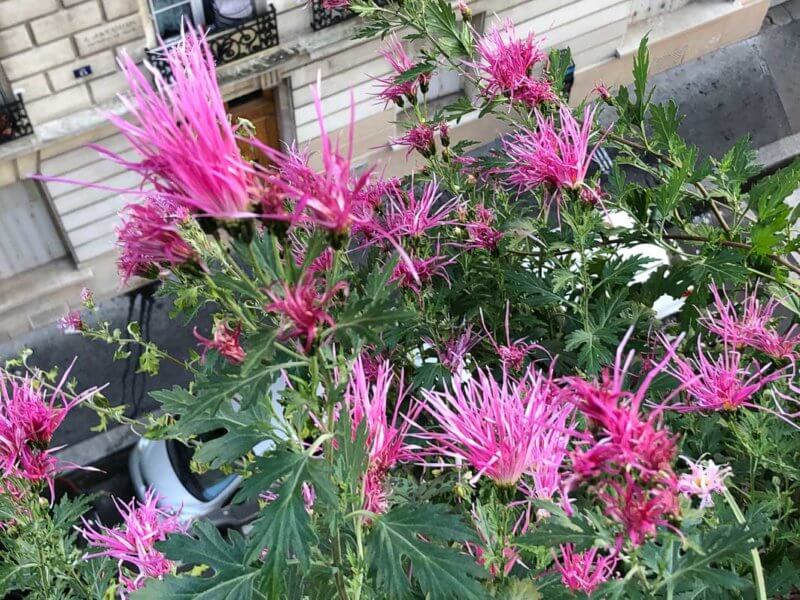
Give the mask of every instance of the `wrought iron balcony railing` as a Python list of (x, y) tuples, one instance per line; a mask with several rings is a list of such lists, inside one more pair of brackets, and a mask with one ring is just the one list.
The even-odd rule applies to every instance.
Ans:
[[(313, 30), (317, 31), (345, 21), (356, 16), (356, 13), (348, 8), (327, 9), (323, 5), (323, 0), (312, 0), (312, 21), (311, 25)], [(376, 0), (376, 4), (380, 6), (384, 6), (388, 0)]]
[(33, 128), (22, 99), (21, 94), (16, 100), (6, 103), (0, 103), (0, 144), (6, 143), (33, 134)]
[[(208, 38), (209, 45), (217, 66), (224, 65), (261, 52), (279, 44), (279, 39), (277, 21), (277, 12), (274, 5), (270, 4), (266, 12), (252, 20), (231, 28), (211, 34)], [(172, 77), (171, 70), (161, 48), (146, 50), (148, 61), (169, 81)]]

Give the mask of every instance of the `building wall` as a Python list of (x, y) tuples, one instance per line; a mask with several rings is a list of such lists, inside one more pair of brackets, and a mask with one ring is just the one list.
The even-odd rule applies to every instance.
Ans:
[[(136, 184), (136, 178), (103, 159), (84, 145), (93, 141), (125, 155), (126, 142), (109, 127), (97, 109), (120, 110), (116, 95), (125, 85), (115, 63), (118, 52), (124, 48), (138, 60), (157, 41), (145, 0), (0, 0), (0, 67), (15, 90), (22, 92), (37, 134), (0, 147), (0, 188), (37, 173), (124, 188)], [(275, 0), (281, 46), (218, 70), (221, 86), (227, 100), (261, 88), (277, 86), (282, 114), (280, 126), (286, 143), (296, 140), (318, 150), (319, 132), (309, 87), (321, 73), (326, 127), (334, 136), (344, 132), (349, 120), (351, 89), (356, 103), (356, 167), (375, 165), (379, 173), (404, 174), (417, 167), (416, 160), (386, 142), (398, 134), (398, 110), (376, 101), (373, 78), (389, 74), (389, 67), (379, 55), (380, 40), (352, 41), (357, 19), (316, 32), (311, 30), (311, 11), (294, 0)], [(512, 19), (521, 34), (533, 32), (549, 47), (571, 47), (577, 70), (572, 101), (582, 101), (600, 79), (609, 84), (628, 84), (633, 51), (641, 36), (650, 31), (655, 72), (756, 33), (770, 0), (706, 0), (686, 5), (688, 0), (472, 0), (470, 6), (484, 29), (501, 20)], [(51, 214), (71, 259), (51, 264), (51, 270), (73, 269), (69, 277), (29, 278), (38, 287), (42, 280), (63, 282), (37, 294), (36, 315), (29, 314), (25, 294), (20, 295), (13, 280), (0, 280), (0, 338), (14, 327), (37, 325), (63, 312), (67, 292), (72, 306), (78, 301), (74, 289), (78, 282), (94, 287), (98, 298), (120, 292), (114, 273), (114, 230), (119, 222), (118, 211), (129, 200), (114, 192), (51, 182), (44, 187)], [(488, 141), (502, 133), (503, 124), (492, 119), (466, 118), (452, 130), (452, 138)], [(76, 79), (74, 71), (90, 64), (92, 75)]]

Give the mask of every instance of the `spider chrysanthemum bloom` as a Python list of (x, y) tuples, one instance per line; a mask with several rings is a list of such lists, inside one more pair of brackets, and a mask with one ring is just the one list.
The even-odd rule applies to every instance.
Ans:
[(438, 342), (429, 337), (423, 337), (421, 340), (435, 350), (439, 363), (446, 368), (453, 374), (460, 374), (465, 370), (467, 357), (470, 351), (481, 341), (482, 337), (473, 331), (472, 325), (468, 325), (460, 334)]
[(98, 147), (99, 151), (121, 165), (140, 174), (143, 182), (154, 186), (156, 191), (195, 213), (223, 218), (236, 216), (251, 211), (251, 190), (254, 173), (252, 166), (243, 158), (237, 145), (236, 126), (230, 122), (218, 85), (214, 58), (204, 37), (189, 26), (181, 42), (162, 50), (173, 76), (169, 82), (156, 69), (151, 69), (153, 83), (139, 68), (131, 57), (123, 53), (120, 60), (120, 67), (128, 82), (130, 95), (120, 97), (131, 118), (111, 114), (107, 116), (142, 158), (138, 161), (131, 161), (118, 154)]
[(421, 123), (409, 129), (401, 136), (390, 140), (391, 144), (399, 145), (407, 147), (406, 157), (410, 156), (412, 152), (416, 151), (426, 158), (430, 158), (436, 154), (436, 148), (435, 137), (438, 131), (444, 136), (447, 129), (445, 123)]
[(417, 294), (421, 293), (424, 285), (430, 284), (437, 277), (443, 279), (449, 287), (451, 281), (446, 268), (455, 262), (454, 258), (436, 254), (425, 259), (417, 258), (410, 258), (410, 264), (402, 261), (398, 262), (390, 278), (390, 282), (397, 283), (399, 287), (408, 289)]
[(416, 456), (414, 449), (406, 442), (412, 421), (419, 414), (419, 405), (412, 406), (406, 416), (401, 416), (400, 411), (406, 397), (402, 374), (396, 378), (387, 360), (379, 363), (375, 375), (370, 378), (363, 356), (354, 360), (344, 397), (345, 405), (349, 410), (355, 435), (357, 429), (363, 422), (366, 428), (366, 441), (369, 459), (364, 482), (364, 508), (375, 513), (384, 513), (388, 506), (388, 493), (386, 479), (390, 470), (399, 463), (414, 460)]
[(700, 499), (700, 509), (714, 506), (713, 494), (725, 492), (725, 480), (732, 474), (731, 466), (716, 465), (712, 459), (696, 461), (683, 457), (684, 461), (689, 465), (690, 472), (679, 476), (678, 485), (678, 491), (688, 497), (696, 497)]
[(67, 334), (72, 334), (79, 333), (85, 329), (85, 325), (82, 319), (82, 317), (79, 311), (71, 311), (58, 321), (58, 327)]
[(757, 349), (773, 358), (795, 360), (797, 356), (797, 348), (800, 344), (800, 332), (796, 325), (791, 327), (783, 334), (770, 325), (780, 304), (774, 298), (762, 303), (758, 298), (758, 288), (744, 294), (743, 298), (737, 302), (732, 301), (725, 292), (712, 283), (711, 288), (716, 315), (709, 309), (700, 319), (701, 323), (712, 333), (719, 336), (726, 343), (735, 347), (748, 346)]
[(340, 282), (326, 291), (321, 291), (322, 283), (312, 273), (308, 272), (293, 286), (283, 281), (280, 295), (272, 290), (265, 290), (272, 302), (265, 307), (265, 311), (280, 315), (284, 321), (279, 339), (285, 340), (297, 338), (299, 344), (305, 353), (309, 353), (317, 339), (319, 328), (324, 325), (332, 326), (336, 323), (333, 318), (327, 311), (329, 305), (338, 293), (348, 291), (346, 282)]
[(559, 110), (559, 126), (553, 116), (547, 117), (536, 111), (537, 127), (535, 131), (522, 130), (504, 141), (504, 149), (509, 159), (509, 164), (502, 172), (508, 176), (508, 182), (522, 191), (531, 191), (544, 186), (548, 187), (543, 206), (549, 209), (553, 203), (558, 209), (563, 199), (563, 190), (574, 190), (580, 192), (584, 186), (591, 160), (598, 146), (591, 150), (589, 148), (596, 108), (587, 106), (584, 111), (582, 124), (577, 121), (568, 107), (562, 106)]
[(559, 546), (560, 556), (556, 557), (554, 562), (556, 570), (561, 576), (562, 584), (572, 591), (581, 592), (590, 595), (601, 585), (612, 578), (618, 559), (617, 555), (604, 555), (595, 547), (582, 552), (576, 552), (573, 544)]
[(481, 310), (481, 321), (487, 336), (503, 368), (513, 372), (517, 372), (521, 370), (525, 360), (534, 349), (543, 349), (540, 345), (533, 343), (527, 342), (525, 338), (520, 338), (512, 341), (510, 331), (510, 300), (506, 305), (504, 326), (505, 324), (505, 340), (498, 342), (494, 335), (490, 333), (483, 319), (483, 314)]
[(460, 201), (456, 199), (443, 201), (439, 189), (438, 183), (434, 180), (426, 184), (420, 193), (418, 188), (411, 187), (408, 191), (395, 189), (388, 195), (384, 204), (384, 225), (389, 234), (398, 236), (399, 238), (410, 237), (419, 238), (436, 228), (456, 223), (451, 213), (460, 206)]
[(475, 44), (476, 60), (470, 64), (476, 71), (483, 94), (489, 98), (507, 97), (514, 101), (519, 101), (533, 107), (544, 101), (555, 101), (556, 97), (548, 81), (533, 77), (534, 66), (544, 61), (545, 55), (532, 33), (523, 39), (518, 36), (513, 22), (507, 20), (478, 39)]
[(375, 79), (382, 85), (378, 95), (386, 104), (395, 103), (401, 106), (407, 101), (412, 103), (416, 102), (417, 94), (421, 87), (424, 90), (430, 81), (430, 73), (423, 73), (414, 79), (399, 83), (395, 81), (397, 77), (413, 68), (415, 64), (396, 35), (392, 34), (388, 37), (385, 47), (380, 51), (380, 55), (388, 61), (394, 73)]
[(711, 411), (734, 411), (742, 407), (759, 408), (757, 404), (752, 401), (755, 395), (770, 384), (786, 376), (785, 370), (780, 369), (769, 372), (770, 365), (761, 366), (755, 361), (745, 362), (741, 352), (732, 348), (726, 344), (716, 358), (711, 358), (699, 339), (697, 349), (694, 356), (690, 358), (675, 356), (666, 371), (680, 382), (682, 391), (686, 398), (684, 402), (674, 402), (667, 405), (670, 409), (682, 412)]
[(96, 393), (98, 389), (92, 388), (74, 396), (68, 395), (64, 390), (71, 368), (69, 367), (56, 385), (49, 392), (39, 379), (28, 377), (21, 379), (13, 376), (0, 369), (0, 465), (5, 476), (26, 480), (32, 483), (46, 483), (53, 495), (53, 480), (58, 470), (58, 464), (49, 447), (56, 429), (61, 425), (70, 410)]
[(524, 475), (533, 472), (541, 465), (546, 465), (551, 457), (550, 436), (554, 431), (563, 434), (554, 441), (560, 446), (563, 442), (562, 437), (570, 432), (568, 421), (572, 412), (572, 407), (558, 400), (557, 388), (550, 377), (531, 368), (521, 379), (514, 379), (504, 373), (500, 381), (495, 380), (488, 372), (478, 369), (472, 378), (461, 383), (455, 382), (443, 392), (423, 390), (424, 408), (436, 422), (436, 430), (419, 436), (429, 441), (431, 449), (440, 459), (427, 464), (442, 466), (452, 466), (448, 459), (470, 465), (476, 472), (473, 483), (482, 477), (488, 477), (499, 487), (516, 487)]
[(229, 362), (235, 365), (244, 362), (246, 354), (240, 343), (240, 337), (242, 332), (242, 328), (241, 324), (237, 324), (234, 328), (229, 327), (227, 323), (223, 321), (218, 321), (214, 326), (212, 339), (205, 338), (199, 334), (195, 326), (193, 334), (203, 348), (203, 359), (205, 359), (205, 355), (208, 350), (214, 350)]
[(116, 230), (118, 246), (122, 249), (118, 261), (118, 269), (123, 283), (136, 276), (153, 278), (161, 269), (174, 267), (195, 260), (196, 253), (181, 235), (180, 226), (189, 216), (187, 210), (164, 196), (148, 196), (142, 204), (130, 203), (122, 212), (122, 223)]
[(169, 534), (186, 532), (187, 526), (180, 521), (179, 515), (158, 507), (158, 495), (152, 490), (148, 490), (143, 503), (133, 499), (128, 504), (114, 498), (115, 505), (123, 521), (119, 526), (108, 527), (99, 523), (83, 519), (83, 527), (77, 529), (90, 545), (100, 551), (87, 553), (86, 558), (107, 557), (117, 560), (119, 564), (119, 579), (125, 595), (143, 587), (147, 579), (160, 578), (174, 570), (175, 564), (155, 548), (155, 544), (166, 540)]

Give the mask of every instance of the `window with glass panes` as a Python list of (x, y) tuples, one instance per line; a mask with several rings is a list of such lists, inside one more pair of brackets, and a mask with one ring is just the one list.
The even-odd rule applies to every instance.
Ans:
[(182, 22), (198, 25), (204, 25), (202, 0), (150, 0), (151, 10), (156, 26), (157, 33), (162, 39), (167, 40), (180, 36)]

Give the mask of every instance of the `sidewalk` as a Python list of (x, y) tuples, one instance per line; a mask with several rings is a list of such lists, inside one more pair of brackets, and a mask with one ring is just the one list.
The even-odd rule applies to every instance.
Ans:
[(771, 8), (758, 36), (721, 49), (681, 66), (653, 77), (651, 81), (656, 88), (655, 101), (664, 101), (673, 97), (686, 118), (681, 127), (681, 134), (700, 148), (702, 154), (719, 157), (741, 136), (750, 134), (753, 147), (760, 148), (800, 132), (800, 19), (800, 0), (792, 0)]

